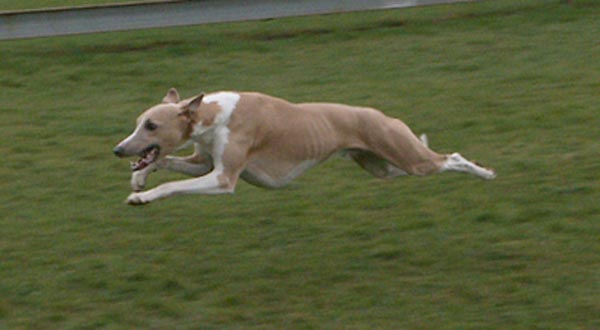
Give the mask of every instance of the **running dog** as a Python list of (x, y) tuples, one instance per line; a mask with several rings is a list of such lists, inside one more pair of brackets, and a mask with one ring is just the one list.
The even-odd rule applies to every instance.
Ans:
[[(487, 180), (495, 179), (495, 172), (467, 160), (457, 153), (446, 155), (429, 150), (425, 135), (420, 139), (400, 120), (388, 117), (376, 109), (329, 103), (308, 103), (294, 104), (279, 98), (252, 92), (218, 92), (182, 100), (173, 87), (163, 99), (162, 103), (152, 107), (139, 116), (134, 132), (114, 148), (114, 154), (119, 157), (140, 156), (139, 160), (132, 164), (131, 193), (125, 202), (132, 205), (140, 205), (171, 196), (185, 194), (212, 194), (233, 193), (239, 178), (257, 186), (269, 188), (283, 187), (301, 174), (336, 154), (343, 154), (377, 178), (389, 178), (405, 175), (420, 176), (449, 171), (465, 172)], [(166, 183), (142, 192), (148, 175), (157, 169), (167, 169), (189, 175), (195, 178)], [(170, 156), (176, 151), (192, 142), (195, 152), (187, 157)]]

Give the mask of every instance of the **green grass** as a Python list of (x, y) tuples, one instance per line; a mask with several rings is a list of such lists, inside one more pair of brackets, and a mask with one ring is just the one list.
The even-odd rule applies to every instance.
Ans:
[(0, 11), (25, 10), (35, 9), (52, 8), (60, 7), (79, 6), (96, 5), (111, 4), (133, 2), (141, 2), (134, 0), (17, 0), (19, 1), (11, 0), (0, 0)]
[[(245, 23), (8, 42), (0, 43), (0, 155), (0, 329), (600, 329), (600, 185), (598, 92), (600, 88), (600, 3), (580, 0), (573, 7), (555, 1), (517, 0)], [(112, 147), (132, 130), (137, 114), (160, 100), (170, 86), (176, 86), (184, 96), (221, 89), (257, 90), (296, 101), (327, 101), (374, 106), (407, 122), (417, 133), (426, 132), (435, 151), (458, 152), (494, 167), (500, 176), (490, 183), (459, 174), (382, 181), (373, 178), (348, 161), (332, 160), (306, 174), (288, 189), (269, 191), (241, 183), (233, 196), (183, 196), (136, 208), (122, 204), (129, 191), (128, 163), (111, 155)], [(175, 174), (155, 173), (149, 185), (180, 178)]]

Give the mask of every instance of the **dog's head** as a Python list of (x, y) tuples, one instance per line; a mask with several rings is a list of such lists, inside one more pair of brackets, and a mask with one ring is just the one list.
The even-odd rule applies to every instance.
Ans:
[(189, 100), (181, 101), (178, 93), (173, 87), (163, 99), (162, 103), (150, 108), (138, 117), (136, 127), (133, 133), (118, 144), (113, 150), (116, 156), (121, 157), (126, 157), (138, 155), (142, 158), (135, 163), (132, 163), (132, 171), (140, 170), (168, 155), (172, 153), (179, 147), (189, 140), (193, 125), (191, 113), (199, 107), (202, 101), (203, 94)]

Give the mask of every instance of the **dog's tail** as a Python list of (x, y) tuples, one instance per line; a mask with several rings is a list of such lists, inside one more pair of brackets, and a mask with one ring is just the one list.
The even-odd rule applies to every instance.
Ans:
[(421, 142), (427, 147), (429, 147), (428, 138), (426, 134), (421, 134), (420, 137)]

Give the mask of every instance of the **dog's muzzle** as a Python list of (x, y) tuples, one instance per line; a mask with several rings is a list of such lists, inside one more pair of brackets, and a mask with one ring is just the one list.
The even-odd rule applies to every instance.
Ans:
[[(131, 167), (132, 171), (138, 171), (142, 169), (155, 162), (159, 158), (161, 147), (157, 144), (152, 144), (137, 154), (142, 158), (135, 162), (131, 162)], [(113, 149), (113, 153), (118, 157), (121, 158), (136, 155), (129, 152), (123, 147), (119, 145)]]
[(156, 144), (152, 144), (142, 151), (139, 155), (141, 158), (136, 162), (131, 162), (131, 167), (132, 171), (138, 171), (143, 169), (157, 160), (160, 154), (160, 146)]
[(125, 157), (125, 149), (122, 147), (118, 146), (113, 149), (113, 153), (118, 157), (120, 158)]

